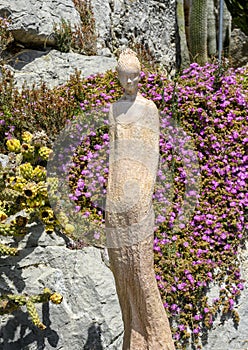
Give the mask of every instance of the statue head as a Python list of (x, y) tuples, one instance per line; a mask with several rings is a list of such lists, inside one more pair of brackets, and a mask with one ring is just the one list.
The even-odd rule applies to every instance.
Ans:
[(121, 84), (124, 89), (126, 94), (129, 95), (135, 95), (137, 92), (138, 88), (138, 84), (140, 77), (141, 66), (136, 54), (133, 50), (127, 48), (120, 54), (117, 66), (117, 70), (119, 79)]

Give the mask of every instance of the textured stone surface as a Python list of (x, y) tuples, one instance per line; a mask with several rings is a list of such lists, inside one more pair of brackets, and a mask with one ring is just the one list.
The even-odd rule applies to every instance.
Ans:
[[(134, 43), (142, 44), (145, 49), (149, 49), (156, 59), (167, 68), (170, 70), (175, 65), (175, 35), (176, 25), (175, 6), (176, 0), (170, 0), (157, 1), (149, 0), (110, 0), (106, 1), (98, 0), (92, 0), (92, 4), (98, 38), (97, 46), (99, 55), (103, 55), (107, 56), (119, 49)], [(0, 15), (9, 15), (12, 20), (11, 27), (15, 40), (30, 48), (37, 46), (41, 47), (53, 46), (55, 43), (53, 33), (53, 29), (54, 23), (60, 23), (62, 18), (70, 21), (71, 25), (80, 25), (80, 16), (76, 9), (72, 0), (17, 0), (19, 1), (0, 0)]]
[(66, 350), (71, 349), (76, 350), (109, 349), (114, 350), (121, 349), (122, 337), (122, 322), (112, 274), (101, 258), (101, 252), (98, 248), (89, 247), (82, 250), (70, 250), (66, 248), (64, 239), (54, 234), (49, 237), (40, 226), (35, 226), (31, 229), (33, 233), (28, 235), (21, 244), (23, 248), (18, 257), (1, 258), (0, 277), (0, 293), (12, 292), (17, 293), (40, 293), (44, 287), (48, 287), (63, 294), (64, 300), (59, 306), (51, 303), (38, 306), (38, 312), (48, 329), (41, 331), (32, 325), (24, 308), (13, 315), (1, 317), (0, 340), (0, 350), (23, 350), (54, 349)]
[[(114, 281), (111, 271), (106, 266), (102, 260), (100, 249), (91, 247), (80, 250), (70, 250), (66, 248), (64, 238), (54, 234), (47, 236), (40, 226), (33, 226), (32, 234), (28, 234), (19, 246), (24, 248), (19, 257), (0, 258), (0, 294), (8, 292), (29, 293), (39, 293), (45, 286), (62, 293), (64, 297), (62, 304), (58, 305), (38, 305), (39, 314), (47, 326), (47, 331), (39, 331), (31, 323), (24, 308), (13, 315), (0, 317), (0, 350), (50, 350), (54, 349), (65, 350), (71, 349), (80, 350), (121, 350), (123, 336), (121, 314), (115, 290)], [(218, 318), (215, 322), (213, 329), (209, 332), (207, 343), (203, 346), (203, 350), (225, 350), (229, 349), (248, 350), (248, 297), (248, 285), (247, 281), (248, 269), (248, 244), (246, 249), (240, 253), (243, 275), (246, 280), (245, 289), (242, 293), (237, 308), (240, 315), (240, 324), (236, 330), (231, 319), (227, 321), (223, 326)], [(187, 350), (194, 350), (193, 346)]]
[(14, 70), (14, 74), (17, 87), (21, 87), (26, 80), (27, 86), (32, 87), (33, 84), (38, 85), (43, 81), (47, 84), (48, 87), (54, 87), (63, 84), (69, 79), (71, 75), (75, 73), (75, 69), (80, 70), (83, 77), (86, 77), (98, 73), (102, 73), (110, 69), (114, 69), (116, 65), (116, 60), (110, 57), (92, 56), (86, 56), (74, 53), (64, 53), (54, 50), (48, 51), (46, 52), (34, 50), (24, 50), (24, 51), (15, 56), (9, 63), (10, 67)]
[(248, 291), (248, 242), (246, 248), (240, 252), (240, 258), (242, 269), (242, 274), (245, 281), (245, 288), (242, 292), (237, 306), (234, 307), (239, 313), (240, 317), (240, 321), (239, 325), (236, 329), (231, 319), (226, 320), (224, 324), (222, 324), (219, 318), (215, 320), (213, 329), (209, 332), (208, 337), (207, 344), (203, 346), (203, 350), (225, 350), (229, 349), (242, 350), (248, 350), (248, 297), (247, 299)]
[(239, 29), (234, 29), (232, 33), (230, 47), (230, 62), (232, 66), (239, 67), (248, 64), (248, 36), (247, 36)]
[(136, 43), (143, 44), (144, 48), (150, 50), (157, 60), (163, 64), (168, 70), (175, 66), (175, 41), (176, 19), (175, 11), (176, 1), (172, 0), (155, 1), (151, 0), (110, 0), (106, 2), (99, 0), (92, 0), (93, 7), (96, 21), (96, 25), (101, 39), (101, 43), (107, 47), (113, 52), (120, 48), (123, 48), (131, 43)]
[(13, 1), (5, 0), (0, 0), (0, 15), (9, 15), (12, 21), (11, 29), (15, 40), (29, 47), (35, 46), (54, 45), (53, 29), (54, 23), (60, 24), (62, 19), (69, 20), (72, 26), (76, 25), (80, 25), (80, 15), (76, 10), (72, 0), (11, 0)]

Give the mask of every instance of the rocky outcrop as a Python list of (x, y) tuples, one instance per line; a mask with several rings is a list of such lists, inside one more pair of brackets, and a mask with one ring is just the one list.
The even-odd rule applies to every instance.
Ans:
[(247, 36), (239, 29), (234, 29), (232, 33), (230, 45), (230, 64), (235, 67), (239, 67), (248, 64), (248, 36)]
[(87, 77), (94, 74), (107, 72), (107, 70), (114, 69), (116, 65), (116, 61), (113, 57), (95, 56), (86, 56), (75, 53), (64, 53), (54, 50), (48, 51), (24, 50), (13, 57), (8, 63), (8, 67), (13, 71), (15, 83), (18, 88), (21, 88), (26, 81), (26, 86), (32, 88), (34, 83), (37, 87), (44, 81), (49, 88), (64, 84), (67, 80), (68, 81), (71, 75), (75, 73), (75, 69), (80, 70), (82, 77)]
[(80, 16), (74, 5), (73, 0), (44, 0), (40, 1), (36, 0), (20, 0), (16, 1), (0, 0), (0, 16), (5, 16), (10, 18), (12, 23), (10, 27), (15, 40), (20, 43), (21, 43), (27, 47), (36, 47), (53, 46), (55, 45), (54, 30), (53, 31), (54, 24), (60, 24), (62, 18), (71, 23), (72, 27), (75, 25), (81, 25)]
[(92, 4), (96, 21), (96, 24), (101, 42), (113, 52), (124, 47), (134, 44), (141, 44), (145, 51), (149, 50), (156, 60), (169, 70), (175, 65), (176, 50), (175, 45), (176, 21), (176, 0), (155, 1), (151, 0), (140, 0), (136, 1), (128, 0), (110, 0), (106, 2), (99, 0), (92, 0)]
[(0, 267), (0, 294), (8, 292), (34, 294), (42, 292), (44, 286), (63, 294), (63, 300), (60, 305), (48, 304), (37, 304), (38, 312), (47, 329), (43, 331), (38, 330), (31, 322), (27, 315), (25, 308), (16, 312), (12, 315), (1, 316), (0, 341), (0, 350), (55, 349), (66, 350), (70, 349), (77, 350), (103, 350), (107, 349), (112, 350), (121, 349), (123, 329), (119, 305), (115, 290), (114, 280), (110, 270), (103, 261), (101, 250), (93, 247), (88, 247), (81, 250), (71, 250), (66, 248), (64, 238), (53, 234), (49, 236), (43, 230), (41, 226), (32, 226), (31, 231), (19, 245), (22, 249), (17, 257), (0, 258), (1, 262)]
[[(175, 58), (175, 33), (176, 29), (175, 4), (175, 0), (158, 1), (148, 0), (141, 0), (137, 1), (129, 0), (111, 0), (107, 1), (95, 0), (91, 0), (96, 26), (98, 55), (108, 55), (124, 47), (137, 44), (142, 46), (145, 50), (149, 50), (154, 57), (165, 67), (169, 69), (174, 68)], [(60, 24), (62, 19), (69, 20), (72, 27), (81, 25), (79, 12), (76, 9), (73, 0), (34, 0), (18, 1), (0, 0), (0, 16), (3, 15), (10, 17), (12, 22), (11, 29), (15, 40), (28, 48), (32, 48), (37, 47), (41, 48), (55, 45), (54, 30), (54, 24)]]
[[(60, 305), (49, 304), (37, 305), (39, 314), (43, 322), (48, 328), (44, 331), (38, 330), (31, 322), (24, 308), (11, 315), (1, 316), (0, 339), (0, 350), (25, 350), (40, 349), (51, 350), (55, 348), (62, 350), (122, 350), (123, 328), (118, 300), (116, 293), (113, 276), (105, 261), (102, 249), (88, 247), (81, 250), (71, 250), (66, 247), (66, 237), (54, 234), (48, 236), (40, 225), (35, 225), (30, 228), (30, 232), (19, 244), (20, 252), (19, 256), (0, 258), (0, 294), (9, 292), (33, 294), (39, 293), (46, 287), (61, 293), (64, 298)], [(247, 332), (248, 328), (248, 301), (247, 297), (248, 289), (247, 277), (248, 273), (248, 245), (240, 254), (243, 275), (246, 280), (245, 288), (242, 292), (237, 308), (240, 316), (240, 324), (236, 329), (232, 320), (228, 319), (223, 323), (219, 318), (215, 320), (213, 328), (204, 339), (203, 350), (225, 350), (231, 348), (237, 350), (246, 350), (248, 346)], [(216, 296), (213, 289), (209, 294), (210, 298)], [(190, 350), (195, 349), (194, 344), (187, 349)]]
[[(205, 345), (203, 346), (203, 350), (224, 350), (228, 349), (243, 350), (248, 350), (248, 320), (247, 316), (248, 312), (248, 297), (247, 299), (248, 291), (248, 243), (246, 243), (246, 247), (240, 251), (239, 257), (241, 265), (241, 269), (242, 275), (245, 281), (244, 285), (244, 289), (242, 292), (237, 305), (234, 307), (238, 311), (240, 318), (239, 326), (235, 326), (232, 319), (227, 319), (223, 320), (218, 317), (215, 321), (211, 330), (208, 334), (207, 338), (205, 338)], [(210, 291), (209, 297), (216, 297), (214, 289)]]

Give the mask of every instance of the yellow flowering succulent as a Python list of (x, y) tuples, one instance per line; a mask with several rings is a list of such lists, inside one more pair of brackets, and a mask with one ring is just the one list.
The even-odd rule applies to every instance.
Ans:
[(57, 293), (53, 293), (50, 297), (50, 301), (54, 303), (55, 304), (60, 304), (62, 302), (63, 298), (63, 296), (61, 294)]
[(25, 130), (22, 134), (22, 140), (27, 143), (30, 143), (33, 137), (33, 136), (30, 132), (26, 131)]
[(39, 165), (38, 165), (33, 169), (32, 178), (36, 180), (41, 181), (46, 179), (46, 169), (43, 167)]
[(29, 156), (29, 157), (33, 155), (34, 150), (34, 146), (33, 146), (28, 143), (22, 143), (21, 148), (21, 152), (23, 155), (24, 156)]
[(19, 140), (14, 138), (12, 139), (7, 140), (6, 144), (7, 148), (10, 152), (14, 152), (17, 153), (19, 152), (21, 148), (21, 144)]
[(49, 148), (45, 146), (41, 147), (39, 150), (39, 154), (42, 159), (47, 160), (48, 160), (50, 155), (52, 152), (53, 151)]
[(42, 209), (41, 207), (40, 213), (40, 217), (44, 223), (49, 224), (53, 224), (55, 219), (54, 216), (54, 214), (52, 208), (48, 207), (43, 207)]
[(28, 161), (27, 163), (21, 164), (19, 167), (20, 175), (24, 177), (26, 179), (31, 179), (33, 174), (33, 167)]
[(38, 192), (36, 183), (32, 182), (30, 182), (26, 184), (23, 188), (23, 193), (26, 198), (32, 198), (36, 197), (36, 196)]

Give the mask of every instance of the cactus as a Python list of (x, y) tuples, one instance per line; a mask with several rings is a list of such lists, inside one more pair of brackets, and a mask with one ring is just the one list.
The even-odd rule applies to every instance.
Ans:
[(45, 181), (46, 177), (46, 169), (43, 167), (39, 165), (37, 165), (34, 169), (32, 175), (32, 179), (36, 181)]
[(203, 66), (208, 61), (207, 42), (207, 0), (192, 0), (192, 3), (190, 11), (190, 28), (189, 32), (190, 36), (189, 38), (190, 42), (190, 53), (193, 60)]
[(32, 179), (33, 169), (33, 165), (32, 167), (31, 163), (27, 162), (27, 163), (22, 164), (19, 166), (19, 170), (20, 174), (23, 178), (28, 180)]
[(34, 303), (30, 300), (28, 300), (26, 304), (27, 310), (29, 314), (34, 325), (41, 329), (42, 330), (46, 329), (46, 326), (40, 321), (38, 313)]
[(50, 207), (43, 207), (42, 209), (41, 207), (40, 213), (40, 217), (41, 219), (44, 223), (49, 225), (50, 224), (54, 223), (55, 219), (53, 211)]
[[(218, 16), (218, 12), (219, 0), (177, 0), (177, 12), (178, 30), (180, 43), (181, 67), (184, 68), (187, 66), (188, 49), (186, 45), (188, 42), (191, 62), (196, 62), (203, 66), (209, 59), (216, 57), (217, 51), (217, 29), (219, 25)], [(231, 33), (231, 16), (224, 1), (223, 26), (223, 46), (225, 55), (228, 56)], [(187, 23), (189, 23), (189, 31), (187, 27)], [(187, 42), (185, 44), (185, 38)]]
[[(58, 182), (55, 178), (48, 184), (46, 181), (46, 170), (43, 165), (50, 155), (52, 151), (47, 146), (48, 137), (42, 132), (38, 132), (34, 135), (26, 131), (22, 133), (22, 142), (14, 138), (7, 140), (6, 145), (9, 151), (8, 158), (9, 161), (5, 167), (0, 166), (0, 236), (15, 236), (26, 233), (26, 226), (30, 218), (40, 218), (46, 226), (46, 232), (49, 233), (53, 232), (58, 222), (54, 215), (53, 210), (48, 205), (48, 194), (47, 189), (50, 184), (53, 191), (57, 191)], [(35, 303), (45, 303), (50, 301), (55, 304), (62, 303), (62, 296), (58, 293), (53, 293), (46, 287), (42, 294), (34, 295), (30, 296), (10, 294), (0, 296), (0, 314), (11, 313), (23, 306), (26, 306), (27, 311), (34, 325), (43, 330), (47, 327), (41, 322), (36, 308)], [(14, 255), (18, 254), (18, 249), (0, 243), (0, 255)], [(25, 215), (13, 215), (21, 208), (25, 211)]]
[(37, 185), (35, 182), (30, 182), (26, 184), (23, 188), (23, 194), (26, 198), (30, 199), (31, 198), (35, 198), (38, 192)]

